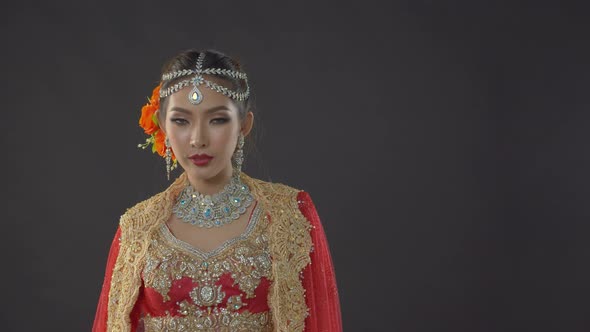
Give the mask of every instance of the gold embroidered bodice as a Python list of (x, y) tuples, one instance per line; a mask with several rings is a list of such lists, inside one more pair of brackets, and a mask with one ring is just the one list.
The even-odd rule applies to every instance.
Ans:
[(145, 332), (160, 331), (272, 331), (272, 321), (267, 301), (271, 278), (271, 257), (268, 244), (268, 229), (269, 221), (259, 204), (256, 204), (246, 229), (242, 235), (227, 241), (213, 251), (204, 252), (175, 237), (165, 223), (161, 224), (151, 241), (145, 257), (145, 263), (142, 273), (144, 292), (141, 303), (144, 314), (143, 320)]
[[(169, 217), (178, 194), (188, 183), (187, 173), (182, 173), (166, 190), (138, 203), (126, 211), (121, 217), (119, 224), (120, 228), (119, 249), (115, 251), (114, 262), (108, 288), (108, 303), (103, 318), (106, 322), (106, 329), (110, 331), (131, 332), (135, 322), (134, 318), (136, 305), (143, 302), (142, 311), (146, 313), (143, 322), (147, 329), (157, 317), (169, 317), (175, 327), (185, 323), (182, 319), (198, 320), (202, 313), (195, 311), (193, 316), (183, 315), (179, 312), (181, 302), (177, 304), (174, 300), (177, 292), (185, 294), (184, 298), (190, 303), (188, 295), (198, 283), (193, 283), (190, 277), (178, 280), (171, 278), (169, 291), (170, 301), (165, 301), (161, 293), (145, 285), (144, 265), (148, 251), (153, 251), (155, 247), (151, 241), (155, 239), (162, 239), (161, 226)], [(312, 244), (310, 233), (311, 225), (298, 207), (297, 196), (301, 190), (278, 183), (272, 183), (253, 178), (242, 172), (242, 180), (250, 187), (251, 191), (264, 212), (269, 219), (261, 223), (266, 229), (260, 234), (266, 234), (272, 265), (269, 277), (260, 277), (260, 284), (255, 291), (255, 297), (246, 301), (249, 312), (254, 314), (256, 305), (265, 305), (275, 330), (283, 332), (291, 331), (300, 332), (304, 330), (304, 322), (308, 312), (304, 296), (305, 290), (300, 278), (301, 271), (311, 262), (310, 255)], [(246, 295), (230, 277), (228, 284), (232, 286), (221, 290), (227, 294), (222, 303), (216, 306), (198, 307), (208, 313), (221, 312), (222, 309), (228, 310), (227, 301), (231, 295), (242, 295), (240, 299), (244, 300)], [(238, 241), (220, 252), (215, 258), (220, 258), (228, 251), (232, 251), (242, 242)], [(264, 294), (257, 295), (259, 290), (262, 294), (266, 285), (268, 297), (263, 300)], [(221, 283), (232, 274), (226, 274), (219, 277)], [(168, 266), (176, 266), (170, 261), (165, 261)], [(258, 307), (259, 312), (265, 312), (262, 307)], [(258, 232), (254, 230), (248, 239)], [(238, 312), (244, 312), (246, 308), (240, 308)], [(178, 327), (177, 330), (187, 329), (187, 327)], [(209, 298), (207, 289), (203, 294)], [(189, 254), (180, 250), (176, 253)], [(210, 316), (212, 321), (218, 316)], [(152, 330), (158, 330), (155, 325)], [(202, 324), (199, 322), (189, 324)]]

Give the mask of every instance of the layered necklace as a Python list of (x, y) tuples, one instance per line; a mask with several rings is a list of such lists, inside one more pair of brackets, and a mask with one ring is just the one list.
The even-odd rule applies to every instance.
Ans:
[(181, 191), (172, 210), (182, 221), (196, 226), (209, 228), (214, 227), (220, 227), (230, 223), (238, 218), (245, 213), (247, 208), (254, 200), (251, 194), (249, 187), (240, 180), (239, 173), (231, 177), (230, 182), (226, 185), (222, 191), (213, 195), (205, 195), (200, 193), (193, 189), (190, 183)]

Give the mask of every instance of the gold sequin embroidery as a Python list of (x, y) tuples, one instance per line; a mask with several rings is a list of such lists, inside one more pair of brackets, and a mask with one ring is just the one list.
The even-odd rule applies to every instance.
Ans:
[(223, 308), (214, 308), (210, 310), (202, 310), (196, 309), (194, 315), (178, 317), (171, 316), (155, 317), (151, 317), (147, 316), (143, 318), (145, 332), (181, 332), (196, 331), (217, 332), (221, 331), (226, 332), (270, 332), (274, 330), (268, 312), (257, 313), (243, 312), (239, 313)]
[(203, 252), (187, 243), (176, 238), (163, 223), (152, 241), (146, 256), (146, 264), (143, 272), (143, 276), (146, 287), (152, 288), (162, 295), (165, 302), (170, 300), (168, 293), (174, 280), (188, 277), (198, 284), (190, 294), (194, 303), (203, 306), (212, 306), (220, 304), (224, 300), (225, 294), (217, 283), (223, 274), (229, 273), (234, 281), (245, 294), (247, 299), (254, 297), (254, 292), (260, 283), (260, 278), (265, 277), (271, 280), (271, 261), (266, 232), (268, 224), (268, 218), (260, 218), (262, 211), (258, 204), (254, 209), (251, 221), (244, 233), (240, 236), (227, 241), (216, 249), (210, 252)]

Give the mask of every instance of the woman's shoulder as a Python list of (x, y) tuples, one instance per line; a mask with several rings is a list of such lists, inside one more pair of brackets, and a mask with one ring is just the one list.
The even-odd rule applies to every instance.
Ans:
[(245, 175), (243, 178), (244, 182), (248, 184), (251, 190), (256, 191), (259, 197), (267, 197), (271, 202), (284, 201), (287, 205), (291, 201), (296, 201), (299, 208), (304, 210), (309, 209), (315, 209), (315, 206), (310, 195), (306, 190), (282, 183), (262, 180)]
[(175, 195), (182, 189), (186, 181), (186, 177), (183, 172), (183, 175), (179, 176), (169, 187), (164, 190), (134, 204), (134, 205), (126, 209), (125, 213), (121, 216), (120, 225), (125, 228), (139, 228), (148, 227), (158, 222), (167, 211), (170, 210), (175, 199)]
[(251, 177), (243, 173), (242, 174), (242, 180), (251, 187), (251, 190), (257, 191), (261, 193), (266, 194), (292, 196), (305, 191), (295, 187), (284, 183), (264, 180), (257, 178)]
[(165, 192), (161, 192), (136, 203), (127, 209), (121, 217), (120, 221), (120, 225), (124, 227), (128, 227), (130, 226), (137, 227), (147, 223), (155, 219), (150, 217), (155, 215), (164, 208), (165, 196)]
[(125, 210), (124, 216), (136, 216), (143, 215), (149, 212), (160, 204), (162, 204), (164, 192), (160, 192), (149, 197), (136, 203), (130, 207)]
[(270, 180), (263, 180), (246, 174), (242, 172), (241, 176), (243, 181), (247, 184), (256, 188), (268, 191), (285, 192), (297, 192), (302, 190), (290, 185), (281, 182), (277, 182)]

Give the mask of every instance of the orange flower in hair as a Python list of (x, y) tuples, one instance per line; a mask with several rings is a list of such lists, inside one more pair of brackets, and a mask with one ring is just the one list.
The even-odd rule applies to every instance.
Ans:
[(139, 120), (140, 128), (141, 126), (146, 134), (151, 135), (155, 133), (159, 128), (157, 118), (155, 113), (159, 108), (159, 98), (160, 84), (153, 89), (152, 95), (149, 100), (147, 104), (143, 106), (141, 112), (141, 116)]
[[(160, 106), (160, 99), (159, 94), (161, 86), (160, 84), (153, 89), (151, 97), (148, 99), (148, 103), (141, 108), (141, 116), (139, 120), (139, 125), (144, 131), (149, 136), (144, 144), (139, 144), (138, 147), (145, 149), (151, 144), (153, 153), (156, 153), (165, 158), (165, 140), (166, 136), (159, 126), (159, 122), (156, 113)], [(177, 162), (173, 151), (172, 154), (172, 160), (175, 167)]]
[(154, 143), (153, 150), (159, 154), (161, 156), (165, 157), (165, 134), (160, 130), (158, 130), (154, 135)]

